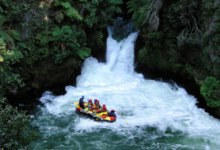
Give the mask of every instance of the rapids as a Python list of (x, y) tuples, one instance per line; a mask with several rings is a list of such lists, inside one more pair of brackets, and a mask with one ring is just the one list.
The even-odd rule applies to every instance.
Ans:
[[(108, 27), (107, 50), (106, 63), (99, 63), (95, 58), (91, 57), (84, 60), (81, 71), (81, 75), (77, 77), (77, 87), (67, 86), (66, 88), (67, 94), (60, 96), (54, 96), (47, 90), (39, 100), (44, 103), (44, 107), (38, 107), (37, 115), (33, 119), (32, 126), (39, 129), (39, 138), (30, 144), (35, 150), (54, 149), (89, 150), (98, 150), (135, 150), (139, 149), (158, 150), (217, 150), (220, 146), (220, 122), (195, 105), (197, 101), (195, 97), (188, 94), (183, 88), (159, 81), (144, 79), (143, 75), (134, 72), (134, 45), (139, 32), (132, 33), (126, 38), (119, 42), (112, 38), (111, 27)], [(101, 104), (106, 104), (108, 110), (114, 109), (121, 113), (129, 124), (128, 126), (118, 114), (116, 123), (99, 123), (74, 113), (76, 108), (73, 103), (78, 101), (83, 94), (85, 96), (85, 100), (90, 99), (98, 99)]]

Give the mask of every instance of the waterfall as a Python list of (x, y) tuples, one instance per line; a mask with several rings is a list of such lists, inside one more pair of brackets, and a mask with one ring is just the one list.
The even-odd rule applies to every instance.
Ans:
[[(60, 96), (54, 96), (47, 90), (39, 100), (46, 105), (40, 107), (37, 115), (32, 123), (33, 126), (38, 128), (40, 132), (40, 137), (31, 144), (36, 149), (99, 149), (130, 150), (143, 149), (158, 150), (185, 149), (189, 150), (193, 149), (200, 150), (217, 150), (220, 146), (220, 122), (195, 105), (197, 101), (195, 97), (189, 94), (182, 88), (177, 86), (174, 88), (170, 84), (158, 81), (144, 79), (143, 75), (139, 74), (134, 71), (134, 45), (138, 35), (138, 32), (131, 33), (128, 37), (118, 42), (112, 38), (112, 27), (108, 27), (108, 31), (109, 35), (107, 41), (106, 63), (99, 63), (96, 58), (91, 57), (87, 58), (82, 65), (81, 75), (77, 77), (77, 87), (67, 86), (66, 88), (67, 94)], [(77, 115), (75, 112), (76, 107), (73, 103), (78, 101), (83, 94), (85, 96), (85, 100), (90, 99), (98, 99), (101, 104), (106, 104), (108, 110), (114, 109), (121, 113), (123, 117), (127, 120), (129, 126), (118, 115), (116, 123), (104, 123), (96, 122), (85, 117)]]

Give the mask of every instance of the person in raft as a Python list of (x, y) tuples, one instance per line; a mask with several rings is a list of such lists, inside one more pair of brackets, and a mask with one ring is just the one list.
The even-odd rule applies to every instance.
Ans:
[(94, 99), (94, 105), (97, 101), (97, 99)]
[(84, 101), (84, 96), (81, 96), (83, 97), (79, 99), (79, 104), (81, 108), (86, 108), (84, 107), (84, 103), (83, 99)]
[(101, 108), (101, 107), (99, 103), (99, 100), (95, 99), (95, 104), (98, 110), (99, 109)]
[(114, 112), (116, 111), (112, 110), (110, 111), (112, 112), (108, 113), (108, 116), (112, 117), (116, 117), (116, 114)]
[(94, 105), (93, 106), (95, 110), (96, 105), (95, 105), (97, 101), (97, 99), (94, 99)]
[(88, 101), (88, 105), (94, 106), (93, 105), (92, 99), (89, 99)]
[(89, 111), (93, 111), (93, 108), (90, 104), (88, 110)]
[(96, 113), (100, 113), (97, 111), (99, 111), (97, 107), (95, 105), (95, 109), (94, 112), (96, 116), (98, 114)]
[(106, 112), (106, 105), (104, 103), (102, 109), (101, 107), (101, 112)]

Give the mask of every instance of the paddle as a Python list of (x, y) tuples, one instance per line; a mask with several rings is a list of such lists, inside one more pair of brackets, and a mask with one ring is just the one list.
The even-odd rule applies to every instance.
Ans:
[(75, 105), (79, 104), (77, 103), (79, 102), (74, 102)]
[(120, 115), (120, 113), (115, 110), (121, 117), (127, 124), (128, 125), (129, 125), (125, 119)]

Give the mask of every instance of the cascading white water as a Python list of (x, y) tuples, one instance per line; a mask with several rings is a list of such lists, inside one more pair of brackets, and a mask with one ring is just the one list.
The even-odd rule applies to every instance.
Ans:
[[(196, 107), (196, 98), (189, 94), (183, 89), (177, 86), (175, 91), (169, 83), (167, 83), (151, 80), (144, 79), (142, 74), (134, 73), (134, 44), (139, 32), (130, 34), (127, 38), (118, 43), (112, 38), (111, 27), (108, 28), (109, 35), (107, 42), (107, 63), (99, 63), (94, 57), (89, 57), (83, 62), (81, 75), (77, 77), (77, 87), (69, 86), (65, 87), (67, 92), (64, 96), (54, 96), (49, 92), (45, 92), (40, 100), (46, 105), (42, 108), (39, 108), (39, 112), (32, 124), (40, 129), (40, 135), (39, 139), (32, 143), (35, 149), (99, 149), (104, 150), (113, 149), (118, 150), (139, 149), (162, 150), (160, 149), (173, 150), (189, 150), (193, 149), (200, 150), (217, 150), (220, 146), (220, 121), (210, 116), (201, 109)], [(106, 104), (108, 110), (114, 109), (121, 113), (130, 125), (128, 125), (118, 116), (116, 123), (100, 123), (78, 115), (75, 112), (75, 107), (73, 102), (77, 102), (82, 95), (87, 99), (99, 99), (101, 104)]]

